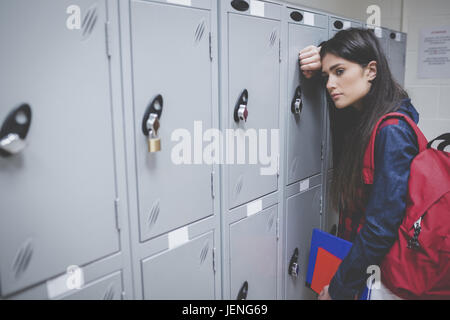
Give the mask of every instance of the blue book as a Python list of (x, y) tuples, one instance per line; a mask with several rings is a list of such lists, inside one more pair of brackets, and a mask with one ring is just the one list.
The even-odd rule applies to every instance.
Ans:
[[(320, 293), (323, 286), (327, 285), (338, 268), (340, 263), (347, 255), (352, 247), (352, 243), (337, 237), (318, 229), (314, 229), (312, 235), (309, 260), (306, 279), (306, 285), (318, 293)], [(369, 293), (367, 286), (359, 298), (361, 300), (367, 300)]]

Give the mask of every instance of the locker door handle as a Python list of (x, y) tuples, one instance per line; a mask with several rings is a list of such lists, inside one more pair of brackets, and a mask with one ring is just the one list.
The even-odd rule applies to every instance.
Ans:
[(245, 281), (242, 286), (238, 294), (237, 299), (238, 300), (245, 300), (247, 299), (248, 291), (248, 283), (249, 282)]
[(298, 260), (299, 251), (297, 247), (294, 251), (293, 255), (291, 258), (288, 270), (289, 275), (290, 275), (295, 278), (297, 278), (299, 273), (299, 269)]
[(249, 9), (249, 5), (247, 1), (241, 0), (234, 0), (231, 2), (231, 6), (238, 11), (239, 11), (243, 12), (248, 10)]
[(302, 94), (301, 86), (298, 86), (295, 91), (295, 94), (291, 104), (291, 110), (293, 114), (297, 114), (300, 115), (302, 111), (303, 107)]
[(0, 131), (0, 156), (7, 157), (18, 154), (24, 150), (27, 144), (25, 140), (28, 134), (31, 125), (32, 115), (31, 107), (27, 104), (22, 104), (21, 106), (11, 111), (4, 122)]
[(235, 107), (234, 112), (234, 118), (235, 122), (240, 123), (238, 122), (242, 121), (246, 122), (248, 117), (248, 110), (247, 106), (248, 102), (248, 91), (246, 88), (242, 93)]
[(148, 138), (148, 151), (151, 153), (159, 152), (161, 149), (161, 142), (158, 136), (158, 132), (160, 127), (160, 120), (162, 115), (163, 107), (163, 99), (162, 95), (158, 95), (152, 101), (147, 108), (142, 121), (142, 131), (144, 135)]

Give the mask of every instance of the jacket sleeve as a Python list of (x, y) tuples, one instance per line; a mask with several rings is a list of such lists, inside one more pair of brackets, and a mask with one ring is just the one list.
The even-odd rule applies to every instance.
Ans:
[(404, 217), (406, 210), (406, 200), (411, 161), (418, 153), (417, 139), (413, 130), (406, 122), (400, 119), (398, 124), (386, 126), (379, 131), (375, 141), (375, 167), (374, 180), (365, 211), (365, 224), (355, 238), (352, 248), (347, 256), (342, 262), (331, 282), (329, 288), (329, 293), (332, 299), (352, 299), (365, 288), (368, 277), (367, 268), (372, 265), (379, 265), (397, 239), (398, 235), (398, 229)]

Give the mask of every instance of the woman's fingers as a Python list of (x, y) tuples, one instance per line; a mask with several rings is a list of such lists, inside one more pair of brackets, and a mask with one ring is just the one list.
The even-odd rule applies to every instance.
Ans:
[(307, 58), (317, 55), (321, 56), (320, 55), (320, 53), (321, 47), (309, 46), (300, 51), (299, 56), (300, 59), (304, 59)]
[(312, 77), (314, 72), (321, 69), (321, 64), (320, 51), (321, 47), (309, 46), (300, 51), (299, 58), (302, 72), (304, 76), (308, 79)]
[(300, 60), (301, 65), (306, 65), (312, 63), (319, 62), (320, 60), (320, 56), (316, 56), (318, 55), (314, 56), (313, 56), (309, 58), (304, 58)]
[(311, 71), (316, 71), (320, 69), (321, 69), (321, 63), (319, 62), (316, 62), (305, 65), (302, 65), (301, 68), (302, 71), (306, 71), (310, 70)]

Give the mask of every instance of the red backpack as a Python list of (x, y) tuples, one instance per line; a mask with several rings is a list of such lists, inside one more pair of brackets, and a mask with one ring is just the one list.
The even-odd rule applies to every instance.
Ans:
[[(409, 177), (406, 213), (398, 232), (398, 239), (383, 260), (381, 267), (381, 282), (395, 294), (405, 299), (450, 299), (450, 153), (443, 151), (450, 142), (450, 133), (444, 134), (429, 143), (414, 121), (402, 113), (390, 113), (381, 118), (374, 129), (366, 151), (364, 162), (364, 169), (366, 178), (373, 183), (375, 137), (382, 122), (390, 118), (401, 118), (408, 122), (415, 132), (417, 137), (419, 153), (413, 160), (411, 164)], [(430, 147), (437, 140), (445, 140), (439, 146), (437, 150)]]

